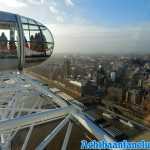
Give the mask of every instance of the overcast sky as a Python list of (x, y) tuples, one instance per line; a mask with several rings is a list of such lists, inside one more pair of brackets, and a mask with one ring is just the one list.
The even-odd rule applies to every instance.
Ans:
[(47, 25), (52, 32), (53, 33), (56, 45), (55, 46), (55, 52), (67, 52), (74, 53), (78, 52), (85, 53), (98, 53), (96, 52), (110, 53), (119, 52), (117, 53), (139, 52), (141, 53), (146, 52), (150, 52), (150, 0), (0, 0), (0, 10), (7, 11), (20, 14), (29, 17), (33, 18)]

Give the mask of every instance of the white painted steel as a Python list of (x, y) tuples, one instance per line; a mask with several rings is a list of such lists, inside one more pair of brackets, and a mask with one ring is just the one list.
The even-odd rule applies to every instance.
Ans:
[(59, 132), (64, 126), (68, 123), (70, 116), (67, 116), (66, 118), (57, 125), (55, 129), (53, 129), (53, 131), (39, 144), (36, 148), (36, 150), (44, 150), (45, 147), (46, 149), (46, 147), (51, 141)]
[(28, 133), (24, 142), (21, 150), (26, 150), (27, 146), (28, 143), (33, 130), (34, 126), (33, 124), (29, 129)]
[(71, 123), (70, 121), (65, 135), (65, 136), (61, 150), (67, 150), (67, 147), (70, 137), (73, 125), (72, 121)]
[(8, 131), (9, 130), (19, 128), (19, 129), (28, 127), (32, 125), (33, 124), (40, 124), (48, 122), (55, 120), (59, 119), (57, 118), (62, 118), (64, 117), (72, 111), (72, 107), (71, 106), (69, 107), (59, 108), (51, 110), (49, 110), (45, 112), (41, 112), (28, 115), (22, 116), (18, 118), (8, 119), (9, 120), (0, 121), (0, 133), (3, 133)]
[(99, 140), (104, 139), (109, 139), (109, 141), (113, 141), (113, 139), (111, 139), (105, 131), (92, 122), (92, 120), (90, 120), (87, 116), (86, 118), (86, 114), (82, 112), (78, 113), (74, 113), (72, 114), (79, 123), (88, 131), (93, 135)]

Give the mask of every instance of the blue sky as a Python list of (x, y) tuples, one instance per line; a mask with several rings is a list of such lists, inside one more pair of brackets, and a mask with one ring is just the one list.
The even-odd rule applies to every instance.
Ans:
[[(122, 26), (126, 25), (142, 23), (146, 22), (150, 20), (150, 1), (148, 0), (72, 0), (68, 0), (72, 2), (71, 6), (67, 8), (64, 2), (59, 0), (60, 1), (55, 1), (56, 5), (55, 8), (64, 13), (64, 14), (61, 15), (64, 17), (64, 23), (84, 23), (83, 21), (84, 19), (85, 23), (93, 24), (97, 25), (114, 26), (120, 25), (118, 26), (124, 25)], [(82, 19), (81, 20), (81, 22), (75, 22), (76, 18)], [(49, 0), (50, 4), (51, 6), (51, 0)]]
[[(113, 26), (117, 26), (135, 24), (146, 22), (150, 21), (150, 1), (148, 0), (0, 0), (0, 5), (1, 10), (11, 11), (19, 13), (23, 15), (31, 15), (31, 17), (37, 18), (45, 22), (57, 23), (72, 24), (70, 23), (78, 24), (82, 24), (82, 23), (98, 25)], [(37, 9), (38, 11), (38, 16), (37, 13)], [(53, 17), (56, 17), (55, 20)], [(60, 19), (56, 19), (57, 17)]]
[(77, 1), (79, 11), (81, 15), (91, 22), (95, 23), (96, 24), (103, 24), (107, 26), (112, 25), (118, 25), (135, 24), (144, 22), (150, 20), (150, 1), (148, 0), (80, 0), (82, 1)]
[(150, 52), (150, 37), (149, 39), (150, 31), (150, 0), (0, 0), (0, 10), (7, 11), (20, 14), (29, 17), (33, 18), (45, 24), (49, 27), (53, 34), (56, 42), (55, 47), (55, 51), (60, 52), (68, 52), (72, 53), (77, 52), (85, 52), (83, 53), (92, 52), (104, 52), (108, 53), (125, 52)]

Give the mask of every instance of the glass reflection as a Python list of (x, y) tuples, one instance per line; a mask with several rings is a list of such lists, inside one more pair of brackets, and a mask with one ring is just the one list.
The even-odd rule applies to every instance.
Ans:
[(17, 69), (18, 67), (18, 61), (17, 57), (18, 59), (17, 52), (19, 47), (18, 46), (18, 34), (17, 30), (16, 25), (15, 23), (9, 23), (11, 22), (3, 23), (1, 21), (0, 26), (0, 65), (1, 63), (0, 68), (0, 70), (5, 70), (10, 69), (8, 70)]
[(0, 55), (1, 59), (3, 57), (17, 57), (17, 53), (18, 37), (17, 32), (15, 24), (3, 23), (4, 24), (0, 24)]
[(24, 32), (24, 43), (25, 53), (25, 57), (43, 57), (47, 57), (51, 55), (52, 54), (52, 50), (54, 46), (54, 43), (53, 38), (51, 34), (47, 28), (41, 24), (40, 24), (33, 20), (29, 19), (27, 19), (27, 22), (29, 23), (24, 23), (25, 21), (23, 20), (22, 24)]

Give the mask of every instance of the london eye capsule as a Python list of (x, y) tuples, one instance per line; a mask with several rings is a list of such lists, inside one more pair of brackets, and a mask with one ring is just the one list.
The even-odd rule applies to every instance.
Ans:
[(50, 57), (53, 51), (54, 45), (54, 40), (52, 35), (49, 29), (45, 26), (37, 21), (33, 19), (10, 13), (0, 11), (0, 70), (17, 69), (21, 70), (26, 66), (30, 65), (34, 63), (38, 63), (43, 61)]

